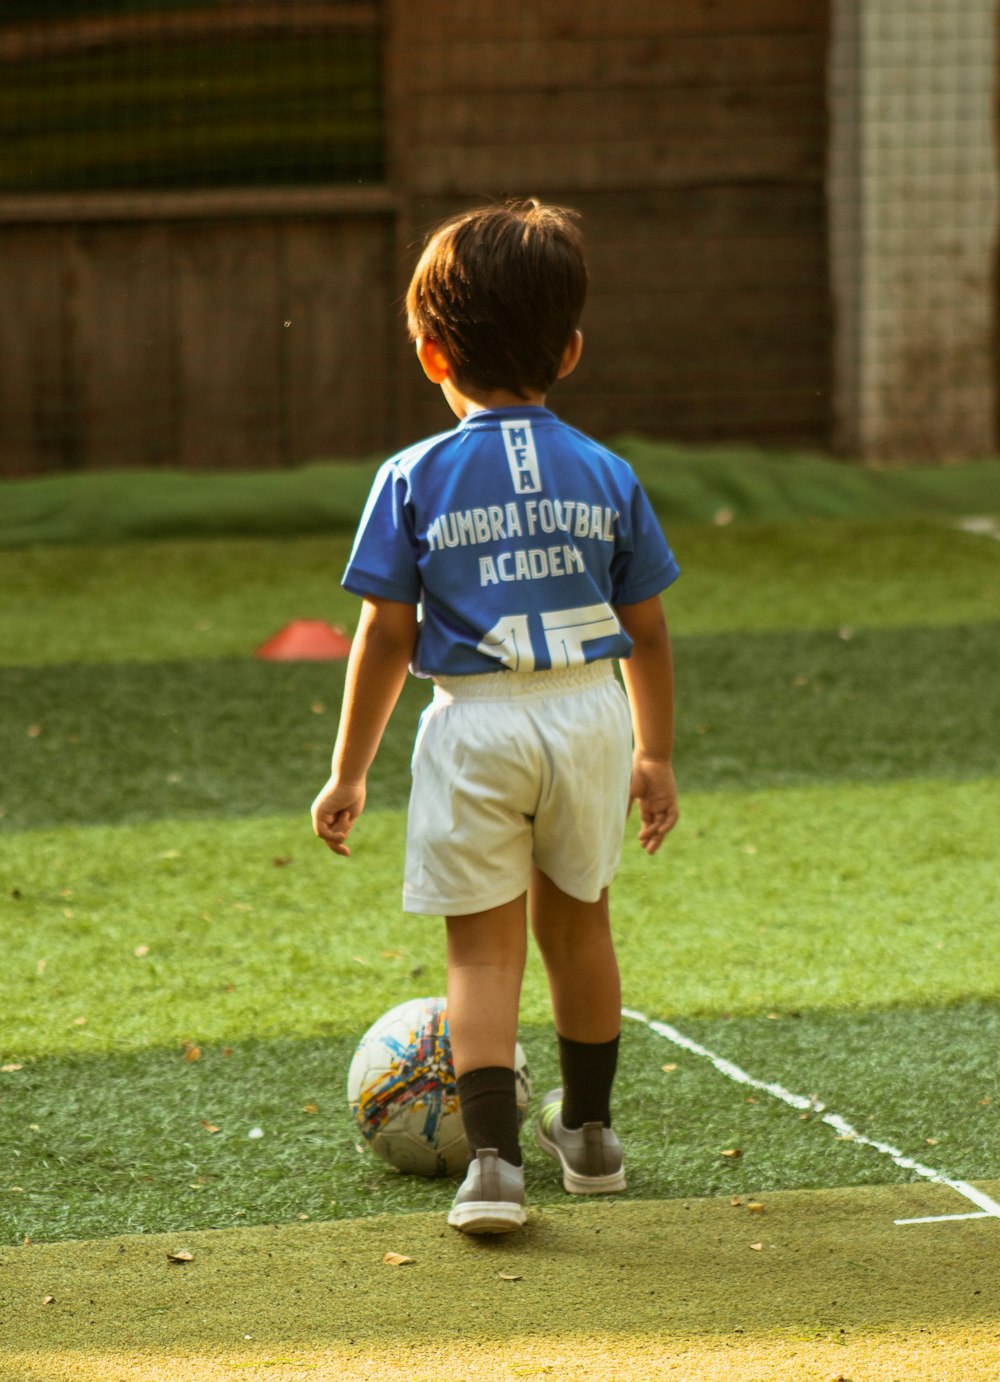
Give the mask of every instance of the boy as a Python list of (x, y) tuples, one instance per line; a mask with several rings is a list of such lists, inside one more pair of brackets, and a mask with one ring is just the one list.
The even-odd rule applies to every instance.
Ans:
[[(551, 385), (574, 370), (583, 348), (578, 325), (588, 281), (574, 213), (530, 201), (474, 210), (447, 221), (431, 234), (407, 292), (408, 325), (423, 372), (440, 387), (460, 425), (387, 461), (373, 486), (342, 584), (364, 600), (348, 670), (332, 774), (313, 804), (314, 831), (339, 855), (365, 801), (365, 776), (410, 666), (436, 683), (414, 748), (403, 898), (405, 911), (446, 917), (449, 1027), (460, 1105), (473, 1160), (448, 1215), (450, 1224), (469, 1233), (508, 1232), (524, 1224), (524, 1176), (518, 1137), (513, 1064), (528, 915), (548, 973), (564, 1084), (543, 1098), (536, 1134), (542, 1148), (561, 1163), (565, 1189), (576, 1194), (624, 1189), (623, 1151), (611, 1128), (610, 1095), (617, 1061), (621, 996), (607, 901), (631, 801), (640, 803), (639, 843), (652, 855), (678, 819), (673, 768), (673, 683), (670, 645), (659, 596), (679, 572), (646, 498), (627, 464), (559, 420), (543, 405)], [(628, 700), (613, 675), (612, 659), (620, 659)]]

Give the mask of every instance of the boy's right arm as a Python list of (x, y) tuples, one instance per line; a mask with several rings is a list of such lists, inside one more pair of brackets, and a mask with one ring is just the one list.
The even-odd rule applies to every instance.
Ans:
[(348, 662), (339, 730), (333, 755), (331, 776), (312, 804), (313, 831), (336, 853), (347, 857), (350, 851), (344, 842), (365, 803), (367, 773), (405, 680), (415, 644), (417, 628), (416, 605), (365, 598)]
[(654, 853), (678, 820), (677, 790), (672, 763), (674, 739), (674, 684), (671, 645), (660, 599), (656, 596), (635, 604), (618, 606), (615, 613), (634, 644), (631, 655), (620, 664), (631, 708), (634, 738), (633, 766), (630, 802), (638, 801), (640, 810), (639, 842), (649, 854)]

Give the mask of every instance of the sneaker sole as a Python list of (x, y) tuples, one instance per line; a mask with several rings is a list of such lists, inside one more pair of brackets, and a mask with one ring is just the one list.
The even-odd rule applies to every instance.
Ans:
[(587, 1176), (575, 1171), (569, 1166), (557, 1144), (548, 1138), (540, 1126), (536, 1126), (536, 1140), (541, 1149), (549, 1155), (560, 1162), (563, 1172), (563, 1186), (566, 1191), (573, 1194), (608, 1194), (623, 1191), (626, 1187), (625, 1171), (623, 1167), (616, 1172), (601, 1176)]
[(469, 1201), (453, 1207), (448, 1215), (447, 1221), (449, 1225), (469, 1234), (495, 1234), (515, 1231), (523, 1227), (526, 1220), (526, 1212), (522, 1206), (508, 1202)]

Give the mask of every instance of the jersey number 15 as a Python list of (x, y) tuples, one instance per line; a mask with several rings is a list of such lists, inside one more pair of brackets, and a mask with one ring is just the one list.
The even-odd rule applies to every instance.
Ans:
[[(585, 642), (616, 635), (620, 630), (620, 624), (611, 607), (606, 602), (563, 610), (547, 611), (538, 616), (549, 657), (549, 664), (553, 670), (581, 665), (587, 661), (584, 649)], [(525, 673), (534, 671), (536, 662), (532, 641), (529, 613), (505, 615), (488, 631), (478, 646), (478, 651), (496, 659), (510, 670)]]

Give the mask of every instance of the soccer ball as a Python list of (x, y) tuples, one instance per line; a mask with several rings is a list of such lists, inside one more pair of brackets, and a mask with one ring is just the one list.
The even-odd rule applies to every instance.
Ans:
[[(465, 1171), (470, 1155), (460, 1113), (449, 1037), (445, 998), (411, 998), (390, 1010), (374, 1023), (360, 1040), (348, 1072), (347, 1091), (352, 1114), (368, 1146), (376, 1155), (402, 1172), (427, 1176), (452, 1176)], [(519, 1125), (523, 1120), (530, 1095), (530, 1082), (523, 1049), (518, 1044), (514, 1053)]]

